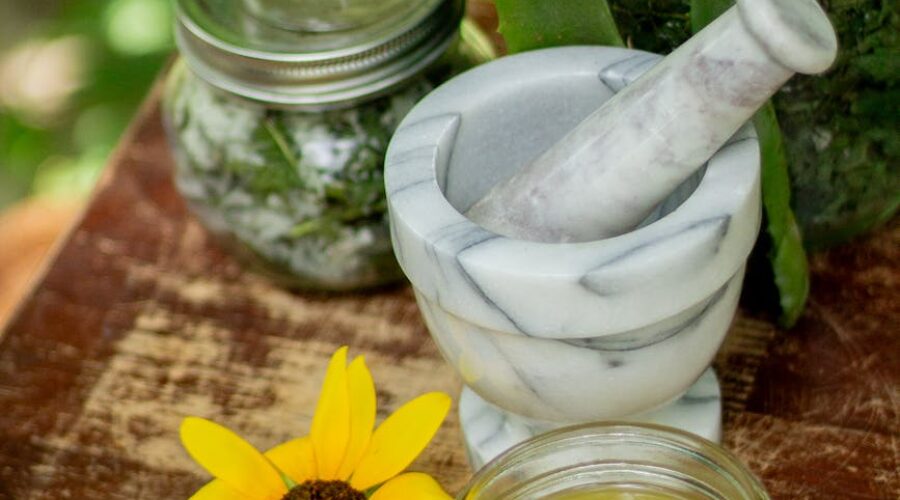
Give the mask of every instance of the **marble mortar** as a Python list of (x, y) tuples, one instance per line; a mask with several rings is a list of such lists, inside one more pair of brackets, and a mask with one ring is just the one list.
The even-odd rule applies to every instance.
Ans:
[[(467, 443), (476, 466), (531, 434), (562, 425), (606, 419), (657, 420), (717, 439), (719, 430), (718, 386), (709, 372), (695, 387), (705, 394), (681, 397), (701, 378), (726, 335), (736, 307), (747, 258), (757, 237), (760, 221), (759, 147), (753, 127), (745, 125), (692, 177), (679, 186), (638, 228), (616, 237), (580, 243), (545, 243), (508, 238), (483, 228), (463, 215), (487, 190), (555, 142), (610, 97), (660, 60), (660, 56), (633, 50), (604, 47), (564, 47), (506, 57), (460, 75), (432, 92), (403, 120), (388, 149), (385, 172), (392, 239), (398, 261), (411, 282), (426, 324), (448, 362), (456, 369), (466, 386), (460, 410)], [(714, 407), (701, 425), (671, 409), (712, 402)]]

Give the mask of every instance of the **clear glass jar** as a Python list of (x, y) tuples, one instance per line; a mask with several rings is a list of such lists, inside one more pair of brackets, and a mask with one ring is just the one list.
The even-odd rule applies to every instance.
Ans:
[[(410, 0), (387, 16), (383, 8), (394, 0), (350, 2), (345, 10), (329, 0), (178, 0), (177, 42), (182, 56), (174, 65), (166, 83), (163, 105), (164, 120), (176, 162), (175, 180), (178, 189), (202, 223), (234, 251), (283, 285), (299, 288), (344, 291), (387, 284), (402, 278), (391, 249), (383, 184), (383, 156), (393, 129), (420, 98), (464, 64), (453, 50), (462, 13), (462, 0)], [(285, 5), (308, 10), (313, 27), (274, 14)], [(381, 17), (362, 16), (367, 9)]]
[(605, 500), (665, 500), (765, 500), (769, 498), (761, 484), (735, 456), (721, 447), (698, 436), (670, 428), (647, 424), (628, 424), (611, 422), (581, 425), (557, 430), (526, 441), (509, 450), (488, 464), (476, 474), (458, 498), (462, 500), (571, 500), (582, 499)]

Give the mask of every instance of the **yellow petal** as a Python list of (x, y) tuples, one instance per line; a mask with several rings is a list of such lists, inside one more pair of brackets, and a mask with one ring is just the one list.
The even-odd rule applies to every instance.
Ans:
[(191, 496), (189, 500), (251, 500), (244, 495), (234, 490), (218, 479), (214, 479), (199, 490), (195, 494)]
[(422, 473), (406, 473), (395, 477), (388, 481), (375, 492), (370, 498), (370, 500), (406, 500), (410, 499), (423, 500), (452, 500), (452, 497), (446, 493), (440, 485), (429, 475)]
[(359, 356), (352, 361), (347, 369), (350, 407), (350, 432), (348, 446), (342, 463), (337, 475), (342, 480), (349, 478), (369, 444), (376, 417), (376, 394), (373, 380), (363, 357)]
[(352, 476), (350, 483), (354, 488), (362, 491), (381, 483), (403, 471), (423, 450), (439, 428), (451, 405), (451, 398), (445, 394), (436, 392), (423, 395), (407, 403), (386, 419), (375, 431), (368, 448)]
[(316, 463), (311, 439), (308, 437), (302, 437), (281, 444), (267, 451), (265, 455), (280, 470), (296, 483), (300, 484), (305, 481), (316, 478)]
[(205, 419), (197, 417), (187, 417), (182, 422), (180, 432), (182, 443), (194, 460), (209, 472), (232, 489), (248, 498), (266, 500), (271, 498), (278, 499), (286, 493), (287, 489), (278, 472), (264, 456), (245, 440), (225, 427)]
[(338, 478), (337, 473), (345, 454), (350, 435), (350, 415), (347, 376), (347, 347), (341, 347), (335, 352), (330, 361), (322, 387), (317, 407), (311, 425), (311, 437), (317, 464), (318, 479), (329, 480)]

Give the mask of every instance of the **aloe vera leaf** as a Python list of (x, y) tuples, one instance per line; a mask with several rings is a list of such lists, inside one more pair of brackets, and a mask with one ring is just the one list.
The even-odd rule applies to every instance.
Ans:
[(624, 46), (623, 41), (619, 33), (606, 0), (495, 0), (500, 22), (499, 32), (504, 36), (509, 54), (541, 48), (570, 45), (601, 45)]

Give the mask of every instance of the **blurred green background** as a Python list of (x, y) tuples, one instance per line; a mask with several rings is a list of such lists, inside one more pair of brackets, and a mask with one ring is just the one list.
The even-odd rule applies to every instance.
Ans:
[(0, 0), (0, 210), (22, 198), (33, 195), (78, 197), (89, 191), (108, 156), (172, 49), (171, 29), (173, 12), (168, 0)]

